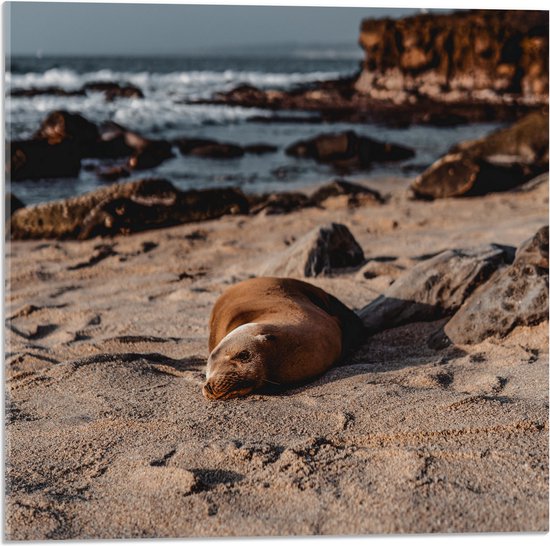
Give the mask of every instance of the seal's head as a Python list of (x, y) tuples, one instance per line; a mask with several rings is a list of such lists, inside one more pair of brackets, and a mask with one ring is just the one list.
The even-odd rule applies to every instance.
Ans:
[(227, 399), (246, 395), (267, 382), (267, 365), (274, 352), (274, 341), (276, 337), (268, 326), (255, 323), (248, 323), (233, 330), (216, 346), (209, 356), (206, 369), (206, 382), (202, 390), (205, 397), (211, 399)]

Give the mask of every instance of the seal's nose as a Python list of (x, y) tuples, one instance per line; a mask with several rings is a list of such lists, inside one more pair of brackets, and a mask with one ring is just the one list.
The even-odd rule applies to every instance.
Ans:
[(203, 392), (204, 396), (208, 398), (212, 398), (214, 397), (214, 393), (211, 386), (209, 382), (208, 382), (204, 384), (203, 388)]

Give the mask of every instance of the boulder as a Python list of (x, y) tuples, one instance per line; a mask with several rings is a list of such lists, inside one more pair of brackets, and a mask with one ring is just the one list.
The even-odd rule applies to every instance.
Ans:
[(469, 157), (480, 157), (489, 161), (492, 157), (510, 158), (510, 161), (527, 165), (548, 166), (548, 146), (549, 142), (548, 119), (548, 109), (544, 108), (523, 117), (511, 126), (493, 132), (484, 137), (475, 140), (462, 142), (453, 147), (450, 151), (451, 153), (458, 152), (466, 153)]
[(312, 277), (332, 275), (345, 268), (355, 267), (363, 263), (364, 259), (363, 251), (347, 227), (342, 224), (332, 223), (314, 229), (298, 240), (278, 256), (268, 262), (260, 274), (270, 276), (297, 277)]
[(117, 98), (143, 98), (144, 95), (141, 89), (131, 84), (120, 84), (113, 82), (89, 82), (83, 86), (82, 90), (85, 91), (100, 92), (104, 93), (106, 99), (109, 103)]
[(281, 192), (277, 193), (256, 195), (248, 195), (248, 199), (250, 204), (250, 214), (257, 214), (262, 212), (268, 215), (288, 213), (308, 207), (314, 206), (310, 198), (304, 194), (299, 192)]
[(80, 148), (84, 149), (92, 146), (99, 140), (99, 132), (97, 126), (79, 114), (60, 110), (51, 112), (42, 122), (40, 127), (33, 137), (36, 139), (44, 139), (49, 145), (58, 144), (68, 140), (72, 141)]
[(412, 182), (411, 189), (416, 197), (431, 199), (451, 197), (483, 195), (490, 192), (509, 190), (522, 184), (539, 174), (548, 170), (548, 113), (541, 110), (525, 117), (510, 127), (496, 131), (480, 139), (461, 143), (453, 148), (449, 153), (438, 160)]
[(285, 151), (287, 155), (300, 158), (310, 158), (322, 163), (329, 163), (336, 167), (352, 169), (364, 168), (370, 166), (374, 162), (400, 161), (415, 156), (414, 151), (406, 147), (390, 143), (385, 143), (366, 137), (357, 135), (354, 131), (347, 131), (342, 133), (321, 134), (311, 139), (297, 142), (288, 147)]
[(276, 146), (268, 144), (262, 143), (255, 143), (257, 144), (252, 144), (244, 146), (244, 152), (257, 155), (261, 155), (269, 153), (275, 153), (278, 149)]
[(470, 296), (444, 327), (431, 338), (430, 345), (439, 349), (451, 343), (458, 344), (473, 344), (478, 343), (491, 336), (502, 338), (509, 334), (516, 326), (531, 326), (548, 319), (548, 243), (548, 226), (543, 226), (534, 236), (519, 247), (512, 265), (497, 272), (483, 285)]
[(216, 218), (225, 214), (248, 213), (248, 201), (238, 189), (228, 188), (182, 192), (165, 179), (146, 179), (109, 186), (74, 198), (27, 207), (16, 211), (10, 219), (11, 238), (16, 239), (36, 239), (43, 238), (66, 239), (82, 239), (98, 236), (113, 235), (169, 226), (187, 222), (198, 221)]
[(245, 197), (239, 190), (228, 188), (201, 190), (193, 190), (181, 192), (174, 188), (168, 192), (144, 194), (135, 194), (130, 197), (116, 197), (105, 199), (89, 212), (84, 221), (78, 239), (88, 239), (99, 236), (103, 237), (121, 234), (128, 234), (177, 225), (185, 223), (202, 221), (217, 218), (227, 214), (248, 213), (248, 207)]
[(127, 165), (131, 169), (140, 170), (144, 170), (156, 167), (166, 160), (174, 157), (172, 150), (172, 146), (170, 142), (165, 140), (147, 140), (145, 138), (143, 143), (129, 159)]
[(475, 289), (489, 278), (498, 268), (511, 259), (511, 248), (494, 245), (468, 249), (456, 249), (444, 251), (429, 259), (424, 260), (409, 271), (399, 276), (395, 282), (379, 297), (359, 311), (359, 315), (370, 334), (386, 329), (412, 322), (437, 320), (455, 312)]
[(338, 179), (320, 187), (309, 196), (299, 192), (284, 192), (268, 194), (253, 194), (248, 196), (251, 214), (256, 214), (260, 212), (267, 214), (277, 214), (288, 213), (308, 207), (326, 207), (338, 199), (337, 208), (342, 206), (355, 207), (365, 205), (383, 203), (383, 198), (379, 193), (364, 186), (352, 183), (342, 179)]
[(9, 160), (6, 161), (6, 176), (8, 180), (14, 181), (30, 179), (34, 180), (41, 179), (74, 177), (79, 175), (81, 163), (81, 156), (80, 149), (74, 141), (70, 140), (51, 145), (45, 140), (27, 140), (25, 141), (13, 141), (6, 146), (10, 151)]
[(342, 179), (337, 179), (319, 188), (310, 196), (311, 203), (321, 207), (326, 200), (334, 197), (347, 196), (347, 202), (348, 206), (357, 206), (369, 203), (383, 203), (384, 201), (380, 193), (367, 187), (358, 184), (352, 183)]
[(182, 154), (219, 159), (229, 159), (244, 156), (244, 149), (240, 146), (235, 144), (220, 142), (208, 139), (181, 138), (176, 140), (175, 143)]

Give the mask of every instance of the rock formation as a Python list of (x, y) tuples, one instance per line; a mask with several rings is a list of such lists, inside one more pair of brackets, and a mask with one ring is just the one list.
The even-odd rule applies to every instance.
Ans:
[(336, 273), (339, 269), (357, 266), (364, 262), (364, 256), (363, 251), (347, 227), (342, 224), (332, 223), (314, 229), (299, 239), (280, 255), (268, 262), (260, 274), (270, 276), (297, 277), (314, 277)]
[(190, 222), (216, 218), (225, 214), (248, 213), (248, 201), (240, 191), (232, 188), (223, 188), (208, 190), (192, 190), (185, 192), (180, 191), (169, 182), (162, 179), (147, 179), (109, 186), (74, 198), (21, 208), (12, 214), (10, 222), (10, 234), (13, 239), (31, 239), (44, 238), (67, 239), (75, 238), (84, 239), (100, 236), (123, 234), (175, 225)]
[(518, 248), (512, 265), (495, 273), (490, 280), (473, 293), (440, 332), (436, 333), (429, 342), (433, 347), (442, 347), (451, 342), (457, 344), (473, 344), (478, 343), (491, 336), (504, 337), (516, 327), (535, 325), (547, 319), (549, 310), (548, 305), (548, 226), (543, 226), (533, 237), (526, 241)]
[(197, 102), (236, 105), (274, 110), (304, 110), (317, 112), (323, 121), (372, 122), (395, 126), (405, 126), (412, 123), (451, 126), (460, 123), (501, 120), (512, 121), (536, 107), (548, 103), (548, 13), (543, 11), (503, 11), (473, 10), (441, 15), (432, 14), (418, 15), (397, 20), (387, 19), (367, 19), (362, 22), (359, 42), (367, 54), (361, 72), (352, 77), (304, 85), (287, 92), (273, 89), (263, 90), (244, 84), (228, 92), (215, 94), (211, 99)]
[(302, 158), (310, 158), (322, 163), (328, 163), (337, 168), (350, 170), (370, 167), (373, 162), (384, 162), (399, 161), (413, 157), (416, 153), (407, 147), (391, 143), (384, 143), (368, 137), (358, 135), (353, 131), (348, 131), (341, 133), (323, 134), (315, 136), (311, 139), (297, 142), (288, 147), (285, 151), (287, 155)]
[(502, 265), (510, 259), (511, 249), (493, 244), (479, 248), (447, 250), (429, 259), (423, 261), (401, 276), (379, 297), (358, 312), (369, 334), (411, 322), (436, 320), (451, 314), (459, 308), (476, 287), (483, 283)]
[(126, 165), (128, 169), (148, 169), (156, 166), (173, 156), (171, 143), (165, 140), (148, 139), (113, 122), (104, 123), (99, 127), (79, 114), (61, 110), (52, 112), (41, 123), (40, 127), (31, 140), (13, 141), (7, 145), (10, 155), (6, 163), (6, 174), (12, 180), (59, 178), (77, 176), (80, 170), (82, 158), (129, 158)]
[(450, 197), (482, 195), (491, 192), (508, 190), (519, 185), (548, 170), (548, 148), (549, 142), (547, 109), (542, 109), (525, 117), (510, 127), (499, 130), (475, 141), (469, 141), (458, 144), (449, 153), (438, 160), (412, 182), (411, 188), (416, 196), (429, 199)]
[(180, 138), (173, 141), (183, 155), (191, 155), (199, 157), (218, 159), (229, 159), (241, 157), (246, 153), (261, 155), (262, 154), (275, 152), (278, 147), (267, 144), (260, 143), (243, 146), (234, 143), (220, 142), (212, 139), (192, 138)]
[(433, 14), (416, 15), (397, 20), (387, 19), (367, 19), (362, 22), (359, 42), (366, 54), (363, 70), (355, 85), (357, 92), (379, 99), (397, 102), (415, 101), (422, 96), (445, 102), (472, 100), (484, 102), (496, 102), (512, 96), (531, 103), (548, 103), (548, 12), (534, 11), (471, 10), (439, 15)]

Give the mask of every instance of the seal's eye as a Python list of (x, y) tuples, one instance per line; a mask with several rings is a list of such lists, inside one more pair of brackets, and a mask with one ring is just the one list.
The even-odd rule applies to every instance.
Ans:
[(246, 362), (250, 360), (251, 358), (251, 354), (248, 350), (244, 350), (233, 356), (234, 360), (237, 360), (241, 362)]

